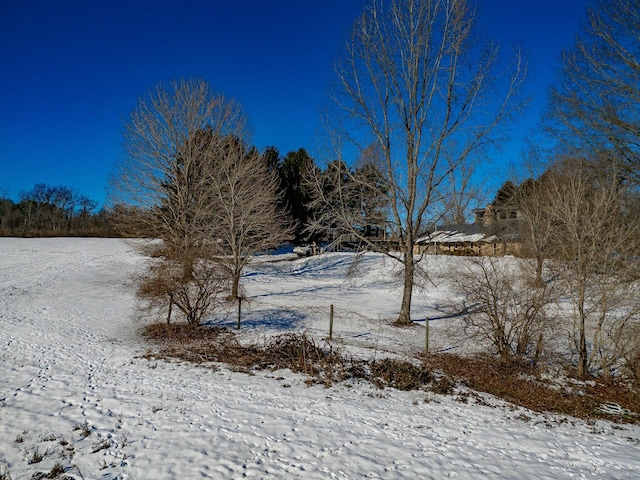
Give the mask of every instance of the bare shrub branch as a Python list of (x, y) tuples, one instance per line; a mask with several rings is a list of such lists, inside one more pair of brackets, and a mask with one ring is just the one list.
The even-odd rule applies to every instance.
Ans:
[(465, 297), (465, 303), (471, 303), (470, 312), (463, 318), (472, 335), (490, 342), (504, 363), (514, 360), (523, 361), (526, 357), (536, 361), (541, 352), (543, 337), (550, 333), (552, 325), (549, 308), (555, 298), (556, 293), (551, 284), (535, 285), (531, 280), (530, 268), (526, 260), (491, 257), (475, 257), (466, 259), (454, 278), (454, 285)]

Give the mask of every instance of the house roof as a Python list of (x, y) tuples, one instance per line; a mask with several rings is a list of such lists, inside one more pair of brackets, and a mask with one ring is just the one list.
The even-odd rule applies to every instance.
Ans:
[(487, 226), (480, 223), (442, 226), (437, 229), (433, 232), (425, 235), (417, 239), (416, 244), (422, 244), (434, 243), (443, 244), (466, 243), (492, 243), (502, 241), (518, 241), (520, 237), (515, 223), (511, 222), (499, 222), (495, 225)]
[(496, 236), (483, 233), (472, 233), (462, 232), (455, 230), (440, 230), (422, 237), (415, 242), (419, 244), (424, 243), (468, 243), (491, 242), (497, 240)]

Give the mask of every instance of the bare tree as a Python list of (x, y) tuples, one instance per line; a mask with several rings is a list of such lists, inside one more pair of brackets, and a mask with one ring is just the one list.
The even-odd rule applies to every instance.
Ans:
[(554, 257), (563, 261), (556, 263), (571, 300), (574, 331), (572, 336), (577, 353), (578, 373), (584, 376), (592, 366), (600, 366), (605, 372), (621, 358), (632, 363), (638, 344), (632, 333), (637, 331), (638, 304), (637, 286), (638, 206), (629, 201), (640, 185), (640, 124), (638, 117), (640, 98), (640, 0), (599, 0), (588, 12), (588, 19), (574, 46), (563, 54), (563, 68), (558, 82), (552, 92), (547, 128), (558, 141), (559, 151), (574, 159), (557, 169), (553, 178), (551, 195)]
[(627, 207), (626, 192), (616, 175), (604, 175), (596, 173), (585, 161), (567, 160), (557, 166), (547, 180), (548, 205), (551, 218), (550, 243), (553, 260), (550, 264), (564, 285), (571, 305), (571, 316), (573, 328), (571, 334), (577, 356), (577, 369), (580, 376), (586, 375), (590, 367), (596, 362), (606, 373), (619, 357), (616, 348), (616, 338), (630, 323), (637, 322), (640, 306), (637, 293), (638, 247), (640, 243), (638, 210)]
[(91, 216), (91, 212), (98, 206), (97, 202), (83, 195), (78, 198), (78, 203), (80, 207), (79, 218), (82, 230), (82, 232), (86, 232), (88, 225), (88, 221)]
[(623, 369), (629, 378), (633, 380), (636, 386), (640, 386), (640, 321), (636, 321), (616, 330), (614, 339), (616, 347), (616, 354), (620, 356), (623, 360)]
[(539, 288), (544, 285), (543, 271), (545, 262), (551, 254), (550, 246), (553, 223), (551, 213), (551, 197), (548, 190), (548, 175), (543, 174), (537, 179), (530, 178), (520, 185), (515, 196), (515, 202), (520, 222), (520, 235), (522, 242), (522, 253), (526, 256), (533, 258), (535, 262), (535, 275), (534, 282)]
[(508, 363), (515, 359), (520, 361), (528, 357), (536, 361), (542, 352), (544, 335), (551, 331), (552, 325), (549, 308), (555, 299), (556, 291), (552, 284), (546, 284), (540, 287), (534, 286), (530, 280), (530, 265), (526, 259), (509, 259), (493, 257), (475, 257), (466, 259), (454, 277), (454, 284), (459, 291), (464, 294), (465, 310), (471, 310), (464, 318), (465, 325), (470, 328), (472, 334), (489, 341), (504, 362)]
[[(153, 293), (170, 310), (175, 305), (189, 321), (198, 323), (224, 286), (231, 285), (231, 298), (238, 299), (241, 274), (253, 254), (279, 245), (291, 234), (286, 218), (279, 208), (277, 172), (269, 170), (267, 164), (255, 149), (247, 146), (245, 120), (237, 104), (220, 96), (212, 95), (207, 84), (199, 81), (185, 81), (171, 84), (169, 88), (159, 87), (147, 102), (142, 100), (127, 126), (126, 156), (113, 182), (116, 203), (121, 213), (119, 227), (162, 240), (161, 244), (151, 244), (147, 251), (153, 256), (163, 258), (165, 263), (151, 267), (139, 290), (140, 295), (147, 300), (150, 308), (157, 308), (157, 302), (150, 302)], [(229, 281), (222, 281), (225, 271)]]
[[(335, 101), (345, 115), (342, 136), (356, 145), (373, 146), (380, 156), (381, 173), (377, 180), (387, 184), (385, 229), (395, 242), (380, 243), (365, 237), (357, 224), (353, 225), (353, 211), (345, 202), (351, 198), (339, 192), (349, 186), (338, 183), (330, 201), (340, 200), (342, 204), (330, 203), (317, 187), (313, 207), (325, 213), (312, 227), (322, 230), (329, 223), (371, 248), (383, 251), (399, 261), (403, 269), (403, 293), (398, 324), (410, 324), (411, 303), (417, 260), (413, 252), (414, 241), (441, 217), (445, 192), (450, 189), (453, 174), (464, 166), (493, 139), (496, 128), (516, 107), (516, 94), (524, 78), (524, 68), (519, 56), (512, 69), (498, 71), (498, 48), (490, 43), (483, 47), (474, 34), (474, 12), (465, 0), (391, 0), (387, 2), (372, 0), (355, 25), (343, 59), (336, 66), (338, 83)], [(342, 159), (342, 139), (338, 138), (332, 143), (339, 147), (335, 157)], [(351, 175), (350, 184), (364, 181)], [(399, 256), (390, 250), (401, 251)]]
[(79, 196), (71, 189), (67, 187), (56, 187), (53, 202), (54, 200), (54, 209), (55, 215), (54, 230), (62, 230), (64, 221), (66, 221), (67, 227), (67, 231), (70, 231), (74, 212), (79, 200)]
[(147, 98), (141, 99), (125, 125), (124, 153), (111, 180), (111, 202), (122, 210), (133, 208), (145, 213), (133, 216), (120, 215), (117, 227), (123, 230), (132, 230), (154, 238), (159, 238), (178, 249), (207, 242), (214, 238), (213, 225), (208, 221), (210, 201), (205, 170), (207, 163), (219, 153), (223, 146), (210, 138), (222, 139), (230, 135), (243, 137), (246, 132), (246, 122), (237, 103), (220, 95), (214, 95), (206, 81), (180, 81), (158, 86)]
[(605, 153), (602, 157), (609, 172), (614, 168), (617, 174), (640, 185), (640, 123), (638, 115), (640, 100), (640, 0), (599, 0), (588, 12), (588, 20), (574, 47), (563, 54), (563, 68), (558, 84), (552, 89), (550, 119), (552, 132), (564, 147), (580, 151), (584, 149)]
[(115, 206), (117, 225), (120, 230), (161, 240), (142, 244), (144, 251), (155, 258), (139, 285), (139, 296), (151, 306), (165, 305), (169, 318), (174, 304), (189, 323), (197, 325), (218, 301), (220, 290), (228, 285), (224, 257), (228, 253), (220, 241), (222, 233), (214, 215), (223, 207), (215, 196), (215, 187), (220, 180), (215, 170), (230, 155), (229, 138), (243, 139), (246, 133), (244, 117), (236, 103), (212, 92), (204, 81), (181, 81), (158, 87), (145, 99), (140, 100), (125, 127), (125, 154), (112, 181), (112, 201)]
[(255, 148), (248, 147), (243, 140), (236, 137), (228, 137), (210, 169), (209, 194), (212, 205), (210, 222), (215, 225), (216, 239), (226, 256), (231, 274), (231, 299), (239, 299), (239, 285), (242, 272), (254, 254), (279, 246), (291, 237), (293, 230), (291, 221), (280, 207), (278, 171), (270, 170), (267, 163)]

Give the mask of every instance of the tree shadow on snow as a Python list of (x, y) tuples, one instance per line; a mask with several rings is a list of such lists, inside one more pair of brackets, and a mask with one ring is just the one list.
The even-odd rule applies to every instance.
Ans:
[[(288, 331), (299, 329), (306, 317), (306, 316), (297, 311), (285, 309), (261, 309), (256, 311), (248, 310), (242, 312), (241, 321), (241, 329), (246, 330), (263, 330)], [(230, 313), (227, 318), (208, 321), (206, 325), (235, 329), (237, 326), (237, 314)]]
[(340, 290), (344, 287), (341, 283), (334, 286), (328, 286), (324, 285), (318, 286), (303, 286), (294, 290), (290, 290), (279, 292), (269, 292), (255, 295), (251, 298), (272, 297), (289, 297), (308, 296), (316, 293), (321, 292), (327, 296), (333, 296), (329, 293), (333, 290)]
[[(437, 305), (429, 307), (431, 311), (435, 311), (441, 314), (440, 316), (429, 316), (429, 321), (444, 320), (448, 319), (461, 318), (465, 317), (476, 312), (479, 305), (479, 303), (475, 303), (471, 305), (459, 305), (443, 306)], [(424, 322), (424, 319), (420, 320)]]

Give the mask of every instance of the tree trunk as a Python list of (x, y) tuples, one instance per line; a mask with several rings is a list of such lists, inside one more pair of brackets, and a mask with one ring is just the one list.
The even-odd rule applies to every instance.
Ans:
[(234, 270), (233, 275), (232, 283), (231, 298), (233, 300), (239, 298), (239, 285), (240, 277), (241, 275), (239, 271)]
[(396, 322), (397, 325), (405, 326), (411, 324), (411, 319), (410, 315), (411, 309), (412, 293), (414, 281), (414, 274), (413, 251), (409, 248), (404, 256), (404, 284), (401, 308), (398, 320)]
[(170, 294), (169, 297), (169, 302), (167, 318), (167, 324), (170, 324), (172, 311), (173, 303), (173, 295)]
[(583, 315), (580, 321), (579, 343), (578, 360), (578, 370), (577, 372), (579, 377), (583, 377), (586, 375), (588, 367), (588, 355), (586, 342), (585, 325), (585, 320)]
[(539, 288), (543, 286), (543, 279), (542, 275), (543, 267), (544, 257), (543, 257), (539, 255), (537, 256), (536, 257), (536, 272), (535, 285)]
[(586, 283), (581, 275), (579, 275), (578, 295), (577, 304), (579, 328), (578, 360), (577, 371), (579, 377), (583, 377), (586, 375), (588, 367), (588, 354), (586, 340), (586, 322), (585, 303), (586, 299), (585, 288)]
[(534, 365), (537, 365), (538, 361), (542, 354), (543, 350), (543, 333), (540, 333), (538, 339), (537, 339), (535, 355), (534, 360)]

